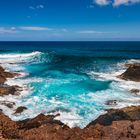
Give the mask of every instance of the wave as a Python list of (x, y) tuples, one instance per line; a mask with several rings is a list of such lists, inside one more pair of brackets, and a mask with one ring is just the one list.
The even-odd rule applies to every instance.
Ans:
[(42, 58), (43, 53), (41, 52), (35, 51), (37, 52), (25, 53), (16, 53), (4, 54), (0, 54), (0, 64), (4, 66), (5, 67), (11, 65), (21, 64), (35, 62), (39, 62), (43, 59)]

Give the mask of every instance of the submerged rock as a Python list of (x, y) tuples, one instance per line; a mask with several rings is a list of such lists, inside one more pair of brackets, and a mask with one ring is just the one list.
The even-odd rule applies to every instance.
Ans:
[(14, 102), (4, 101), (0, 101), (0, 104), (3, 105), (7, 106), (9, 108), (14, 108), (12, 107), (16, 104)]
[(133, 89), (131, 90), (130, 91), (130, 92), (136, 94), (140, 92), (140, 90), (138, 89)]
[(113, 106), (117, 105), (117, 100), (110, 100), (106, 102), (106, 105), (110, 105)]
[(132, 80), (133, 81), (140, 82), (140, 64), (136, 64), (138, 63), (134, 64), (130, 64), (127, 66), (128, 68), (124, 73), (120, 75), (120, 78), (127, 80)]
[(27, 108), (23, 106), (21, 106), (17, 108), (14, 114), (19, 114), (23, 112), (25, 110), (27, 110)]

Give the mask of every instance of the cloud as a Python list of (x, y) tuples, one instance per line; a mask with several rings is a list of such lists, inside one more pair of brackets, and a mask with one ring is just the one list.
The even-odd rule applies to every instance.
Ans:
[(79, 31), (76, 33), (83, 34), (101, 34), (106, 33), (108, 32), (104, 32), (92, 30), (82, 30), (84, 31)]
[(33, 6), (29, 6), (29, 9), (33, 10), (38, 9), (43, 9), (44, 7), (45, 6), (41, 4), (39, 5)]
[(36, 8), (39, 9), (43, 9), (44, 7), (44, 5), (37, 5)]
[(62, 30), (63, 32), (67, 32), (69, 31), (65, 28), (63, 28)]
[(35, 7), (31, 6), (29, 6), (29, 9), (34, 10), (35, 10)]
[(4, 27), (0, 27), (0, 32), (1, 34), (6, 33), (16, 33), (17, 31), (15, 27), (9, 27), (11, 28), (6, 27), (8, 28)]
[(127, 5), (132, 4), (139, 3), (140, 1), (140, 0), (114, 0), (113, 6)]
[(112, 0), (114, 1), (108, 0), (94, 0), (94, 3), (98, 4), (96, 5), (105, 6), (110, 5), (110, 4), (115, 7), (122, 5), (128, 5), (135, 4), (140, 2), (140, 0)]
[(99, 35), (112, 34), (118, 34), (120, 32), (116, 31), (104, 31), (90, 30), (83, 30), (75, 32), (81, 34), (85, 35), (83, 34), (88, 35)]
[(53, 29), (45, 27), (33, 26), (23, 26), (18, 28), (22, 30), (33, 31), (46, 31), (47, 30), (48, 31), (53, 30)]
[(96, 4), (101, 6), (105, 6), (110, 4), (110, 1), (108, 0), (95, 0), (95, 2)]

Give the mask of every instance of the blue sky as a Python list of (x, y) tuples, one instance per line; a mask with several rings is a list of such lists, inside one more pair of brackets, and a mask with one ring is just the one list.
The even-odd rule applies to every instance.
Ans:
[(21, 41), (66, 41), (74, 41), (79, 40), (77, 41), (111, 40), (140, 40), (140, 0), (0, 0), (0, 41), (10, 41), (14, 40)]

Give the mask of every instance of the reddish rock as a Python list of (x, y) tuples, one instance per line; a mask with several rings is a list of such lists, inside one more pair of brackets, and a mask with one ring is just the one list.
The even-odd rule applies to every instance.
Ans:
[(12, 94), (10, 95), (14, 95), (16, 92), (16, 87), (14, 86), (4, 86), (0, 87), (0, 96)]
[(136, 64), (138, 63), (134, 64), (129, 64), (127, 69), (124, 73), (120, 75), (120, 78), (127, 80), (132, 80), (133, 81), (140, 82), (140, 64)]
[(121, 140), (134, 139), (139, 140), (140, 138), (140, 114), (140, 107), (126, 107), (128, 108), (113, 110), (109, 110), (106, 114), (101, 116), (86, 127), (84, 129), (76, 128), (72, 128), (72, 129), (68, 127), (59, 121), (55, 121), (54, 118), (56, 116), (50, 116), (52, 115), (46, 116), (42, 114), (41, 114), (36, 117), (32, 119), (28, 119), (23, 121), (15, 122), (10, 119), (6, 116), (0, 112), (0, 130), (2, 130), (1, 136), (6, 139), (13, 139), (30, 140), (34, 139), (35, 140), (65, 140), (69, 139), (70, 140), (97, 140), (101, 139), (106, 140), (116, 140), (120, 139)]
[(5, 82), (7, 78), (12, 78), (18, 75), (19, 74), (7, 72), (0, 66), (0, 84), (4, 84), (4, 82)]

